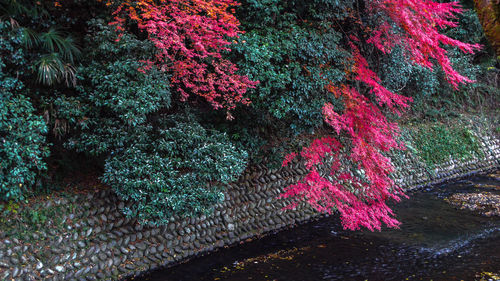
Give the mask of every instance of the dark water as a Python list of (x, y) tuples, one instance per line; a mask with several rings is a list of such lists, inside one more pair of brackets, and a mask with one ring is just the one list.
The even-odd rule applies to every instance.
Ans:
[(139, 279), (152, 281), (167, 280), (372, 280), (478, 280), (481, 272), (493, 272), (500, 273), (500, 217), (488, 218), (479, 216), (465, 210), (456, 210), (442, 199), (456, 192), (466, 192), (489, 191), (500, 194), (497, 189), (500, 185), (499, 172), (494, 175), (480, 176), (427, 189), (410, 194), (411, 198), (393, 206), (398, 219), (403, 222), (400, 229), (384, 229), (380, 232), (371, 232), (365, 231), (351, 232), (342, 230), (336, 218), (327, 218), (272, 235), (256, 241), (223, 250), (204, 257), (194, 259), (184, 264), (155, 272)]

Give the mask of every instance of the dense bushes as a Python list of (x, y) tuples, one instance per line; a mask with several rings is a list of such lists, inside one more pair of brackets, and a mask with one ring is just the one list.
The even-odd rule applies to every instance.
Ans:
[[(47, 128), (42, 118), (34, 114), (34, 109), (29, 99), (20, 94), (13, 94), (2, 89), (0, 93), (0, 136), (0, 200), (17, 200), (24, 199), (26, 193), (35, 183), (36, 177), (41, 171), (46, 170), (46, 164), (43, 158), (48, 156), (48, 148), (45, 142), (45, 135), (47, 132)], [(1, 84), (6, 81), (0, 81)]]
[(87, 38), (87, 47), (84, 51), (86, 58), (85, 65), (79, 68), (78, 75), (80, 82), (77, 88), (77, 95), (75, 99), (67, 98), (59, 103), (71, 103), (75, 106), (66, 106), (67, 112), (61, 112), (66, 119), (71, 119), (75, 121), (73, 125), (80, 132), (68, 141), (68, 147), (96, 155), (108, 155), (115, 150), (124, 148), (140, 139), (145, 140), (152, 126), (148, 119), (155, 113), (163, 109), (168, 109), (171, 104), (171, 96), (168, 84), (168, 78), (165, 73), (153, 69), (147, 73), (137, 70), (144, 65), (138, 61), (152, 55), (155, 50), (152, 45), (137, 39), (132, 34), (124, 34), (119, 42), (116, 41), (118, 35), (113, 29), (101, 21), (91, 23), (91, 33)]
[[(5, 1), (0, 4), (1, 21), (0, 110), (1, 200), (21, 199), (38, 174), (46, 168), (44, 160), (48, 155), (46, 135), (60, 155), (65, 155), (65, 149), (83, 152), (103, 169), (102, 181), (112, 187), (119, 196), (134, 203), (124, 212), (146, 223), (165, 223), (172, 215), (191, 215), (209, 212), (222, 198), (223, 185), (240, 175), (249, 160), (256, 161), (264, 157), (282, 159), (280, 153), (300, 148), (311, 138), (309, 134), (332, 130), (324, 125), (324, 112), (328, 112), (328, 122), (333, 125), (343, 123), (349, 131), (347, 119), (358, 120), (365, 130), (351, 129), (350, 134), (366, 135), (365, 144), (380, 140), (375, 133), (384, 131), (384, 141), (391, 140), (392, 127), (378, 110), (391, 111), (391, 101), (382, 107), (379, 99), (396, 100), (381, 87), (413, 98), (415, 107), (410, 118), (440, 118), (452, 115), (457, 107), (462, 109), (482, 98), (498, 97), (498, 86), (486, 82), (496, 70), (488, 47), (478, 55), (465, 55), (450, 47), (447, 54), (457, 71), (480, 82), (475, 86), (462, 86), (457, 93), (445, 80), (448, 74), (437, 68), (433, 71), (410, 62), (407, 49), (402, 45), (385, 54), (367, 42), (373, 31), (381, 27), (377, 20), (389, 18), (380, 11), (374, 14), (367, 13), (367, 1), (315, 0), (311, 1), (245, 0), (234, 11), (225, 8), (234, 4), (231, 0), (212, 1), (201, 8), (197, 6), (206, 0), (190, 1), (191, 9), (182, 10), (182, 1), (123, 0), (91, 1), (71, 0), (54, 2), (43, 0), (34, 4), (29, 1)], [(468, 11), (458, 18), (462, 27), (446, 30), (448, 36), (472, 43), (485, 41), (475, 12)], [(450, 138), (462, 136), (440, 131), (421, 132), (432, 137), (442, 133)], [(444, 142), (435, 145), (462, 151), (455, 143)], [(185, 21), (189, 14), (196, 24)]]
[(235, 147), (224, 134), (212, 130), (208, 131), (201, 126), (192, 114), (178, 108), (173, 112), (168, 76), (154, 67), (146, 72), (140, 70), (143, 65), (138, 61), (154, 54), (154, 48), (151, 44), (140, 40), (128, 33), (122, 34), (120, 40), (116, 40), (118, 35), (113, 29), (100, 21), (91, 22), (92, 32), (88, 38), (85, 53), (87, 57), (86, 65), (79, 69), (78, 74), (81, 81), (76, 98), (69, 98), (59, 103), (74, 103), (73, 107), (67, 105), (66, 118), (76, 121), (74, 125), (79, 131), (67, 142), (67, 146), (87, 153), (105, 158), (104, 183), (109, 184), (119, 196), (135, 203), (124, 211), (127, 215), (138, 217), (141, 221), (151, 223), (164, 223), (173, 215), (187, 215), (205, 213), (223, 199), (222, 190), (223, 184), (235, 179), (244, 170), (246, 154)]
[(20, 34), (12, 30), (10, 25), (4, 22), (0, 22), (0, 48), (1, 52), (0, 63), (0, 200), (12, 200), (16, 201), (25, 198), (26, 192), (30, 190), (35, 183), (36, 177), (40, 172), (47, 168), (43, 158), (48, 156), (48, 148), (45, 138), (47, 127), (41, 116), (36, 115), (35, 110), (32, 105), (30, 99), (23, 95), (25, 89), (22, 82), (15, 78), (13, 73), (8, 73), (17, 66), (25, 63), (24, 55), (19, 46), (21, 41)]
[(323, 121), (321, 109), (325, 102), (335, 102), (333, 95), (328, 95), (325, 89), (329, 82), (340, 83), (345, 79), (344, 65), (348, 64), (349, 52), (343, 49), (341, 41), (343, 37), (341, 32), (330, 27), (331, 20), (342, 20), (343, 16), (338, 14), (351, 5), (351, 0), (341, 4), (337, 1), (285, 1), (247, 1), (242, 4), (240, 15), (242, 21), (247, 31), (233, 48), (240, 69), (252, 79), (260, 81), (258, 88), (250, 90), (248, 95), (255, 109), (262, 111), (264, 115), (269, 115), (273, 119), (277, 119), (284, 123), (295, 134), (312, 131), (322, 125)]
[(144, 143), (136, 143), (113, 155), (106, 161), (104, 178), (104, 182), (112, 186), (121, 198), (135, 202), (131, 208), (124, 209), (126, 214), (139, 218), (142, 222), (165, 223), (172, 215), (192, 215), (206, 213), (213, 209), (214, 205), (223, 200), (223, 184), (236, 180), (237, 176), (244, 170), (246, 153), (239, 150), (229, 142), (226, 136), (217, 132), (211, 132), (206, 130), (194, 120), (181, 116), (160, 117), (161, 123), (153, 136)]
[(239, 53), (245, 58), (239, 62), (239, 66), (250, 78), (261, 81), (258, 89), (250, 91), (249, 96), (255, 108), (269, 113), (272, 117), (286, 122), (295, 133), (313, 130), (322, 124), (321, 106), (326, 102), (334, 102), (334, 96), (326, 94), (325, 88), (329, 81), (341, 82), (346, 74), (341, 71), (341, 65), (346, 62), (347, 52), (341, 49), (338, 44), (341, 38), (340, 34), (334, 30), (330, 30), (323, 32), (310, 28), (305, 28), (289, 23), (285, 28), (280, 29), (272, 28), (261, 30), (253, 30), (241, 36), (240, 42), (245, 42), (234, 47), (234, 51)]

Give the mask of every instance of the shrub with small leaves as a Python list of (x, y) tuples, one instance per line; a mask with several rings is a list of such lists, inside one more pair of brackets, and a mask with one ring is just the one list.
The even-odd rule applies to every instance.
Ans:
[(332, 27), (332, 20), (343, 20), (346, 9), (352, 5), (351, 1), (290, 1), (254, 0), (243, 2), (239, 14), (247, 32), (240, 36), (239, 43), (232, 47), (235, 58), (241, 71), (251, 79), (261, 81), (257, 87), (249, 90), (248, 96), (254, 108), (262, 112), (265, 119), (278, 120), (295, 134), (313, 131), (324, 123), (321, 108), (325, 102), (341, 105), (332, 95), (327, 94), (326, 86), (330, 83), (340, 83), (346, 80), (345, 66), (349, 64), (350, 53), (342, 45), (343, 34)]
[(174, 215), (196, 215), (209, 213), (215, 204), (223, 200), (223, 185), (237, 179), (244, 169), (246, 165), (247, 154), (231, 144), (225, 134), (206, 130), (191, 117), (175, 116), (161, 116), (161, 124), (152, 139), (136, 143), (111, 155), (106, 162), (103, 181), (111, 186), (122, 199), (134, 201), (134, 205), (124, 210), (127, 215), (138, 218), (142, 223), (160, 224), (167, 223), (170, 217)]
[[(45, 135), (47, 132), (47, 128), (42, 118), (34, 114), (34, 109), (29, 99), (20, 94), (13, 94), (5, 90), (0, 86), (0, 200), (21, 200), (25, 198), (26, 193), (35, 183), (37, 174), (47, 168), (44, 158), (49, 156)], [(4, 82), (0, 80), (0, 84)]]
[(326, 94), (326, 87), (328, 80), (338, 82), (345, 78), (345, 74), (339, 66), (346, 61), (348, 54), (337, 45), (341, 38), (340, 34), (331, 28), (328, 32), (323, 32), (309, 28), (305, 28), (295, 25), (291, 25), (282, 30), (271, 28), (261, 31), (252, 31), (240, 36), (243, 43), (235, 46), (233, 51), (241, 53), (244, 58), (239, 62), (239, 66), (250, 78), (261, 81), (256, 90), (249, 90), (249, 97), (256, 108), (268, 112), (272, 117), (287, 122), (294, 133), (298, 133), (316, 128), (323, 123), (321, 108), (325, 102), (334, 102), (334, 97)]
[[(138, 138), (147, 138), (148, 132), (153, 128), (149, 119), (158, 111), (169, 108), (171, 103), (171, 94), (168, 85), (168, 77), (162, 72), (153, 68), (146, 73), (139, 71), (143, 64), (138, 61), (154, 55), (154, 46), (150, 43), (139, 40), (130, 34), (123, 34), (120, 41), (116, 41), (118, 35), (112, 28), (100, 21), (92, 21), (90, 25), (93, 33), (87, 39), (87, 46), (85, 53), (88, 60), (87, 65), (80, 68), (78, 74), (82, 84), (77, 87), (79, 94), (76, 100), (69, 98), (59, 98), (58, 105), (74, 104), (74, 108), (79, 108), (79, 112), (68, 110), (59, 113), (67, 115), (65, 119), (77, 121), (75, 125), (81, 132), (67, 143), (68, 147), (95, 155), (107, 155), (113, 150), (126, 147)], [(72, 109), (67, 105), (60, 108)]]

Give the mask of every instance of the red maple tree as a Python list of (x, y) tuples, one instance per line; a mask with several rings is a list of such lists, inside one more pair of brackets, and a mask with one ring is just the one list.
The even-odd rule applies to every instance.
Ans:
[(230, 112), (238, 103), (249, 104), (249, 100), (243, 96), (247, 89), (255, 87), (258, 82), (252, 81), (246, 76), (236, 74), (238, 69), (235, 65), (223, 57), (222, 53), (231, 51), (229, 47), (233, 42), (227, 40), (237, 38), (242, 31), (239, 30), (239, 22), (234, 15), (234, 10), (229, 8), (240, 4), (232, 0), (150, 0), (130, 1), (122, 1), (114, 13), (116, 20), (110, 24), (116, 25), (119, 30), (123, 30), (126, 21), (130, 19), (138, 24), (139, 29), (147, 32), (149, 38), (156, 46), (158, 51), (155, 62), (146, 62), (145, 71), (154, 64), (164, 71), (172, 72), (171, 83), (180, 95), (181, 100), (185, 100), (191, 95), (196, 95), (204, 98), (216, 109), (225, 108), (228, 113), (228, 119), (232, 118)]
[[(399, 201), (401, 196), (406, 196), (401, 188), (396, 185), (390, 176), (394, 169), (389, 158), (382, 154), (392, 149), (405, 149), (396, 140), (399, 130), (397, 124), (389, 122), (378, 106), (386, 108), (396, 114), (409, 106), (410, 98), (392, 92), (381, 85), (381, 80), (374, 71), (370, 70), (367, 60), (362, 55), (356, 44), (361, 44), (356, 37), (351, 36), (349, 44), (354, 62), (354, 66), (350, 71), (354, 81), (360, 82), (377, 101), (378, 107), (355, 88), (347, 85), (328, 85), (329, 92), (342, 99), (344, 104), (344, 110), (342, 114), (335, 112), (332, 104), (325, 104), (323, 108), (324, 120), (339, 134), (344, 131), (352, 142), (345, 149), (350, 151), (345, 159), (340, 152), (343, 147), (335, 138), (331, 137), (316, 140), (302, 150), (301, 155), (309, 172), (298, 184), (288, 186), (281, 198), (292, 198), (292, 203), (286, 208), (294, 208), (300, 201), (305, 200), (320, 212), (331, 212), (338, 209), (344, 228), (355, 230), (362, 226), (372, 230), (380, 230), (383, 222), (390, 227), (398, 227), (399, 222), (393, 218), (393, 213), (386, 203), (389, 198)], [(456, 14), (462, 11), (458, 3), (441, 3), (425, 0), (375, 0), (366, 2), (370, 13), (383, 13), (386, 19), (371, 34), (367, 42), (372, 44), (382, 52), (390, 52), (393, 46), (400, 45), (405, 47), (411, 60), (418, 64), (432, 69), (433, 61), (441, 66), (449, 83), (456, 88), (460, 83), (473, 82), (453, 69), (443, 45), (454, 46), (467, 53), (473, 53), (479, 46), (464, 43), (441, 34), (438, 29), (457, 26), (452, 20)], [(318, 168), (329, 157), (334, 158), (328, 175), (321, 175)], [(345, 164), (340, 164), (341, 159), (347, 160), (356, 165), (357, 172), (347, 169)], [(285, 167), (297, 154), (290, 154), (283, 163)], [(396, 31), (394, 27), (398, 27), (402, 31)]]
[[(463, 11), (458, 2), (452, 2), (440, 3), (435, 1), (423, 0), (375, 0), (373, 1), (367, 1), (370, 12), (382, 12), (388, 19), (379, 24), (379, 28), (373, 32), (372, 36), (368, 42), (372, 43), (379, 49), (384, 52), (390, 51), (391, 47), (397, 44), (405, 47), (409, 54), (412, 61), (420, 65), (427, 67), (432, 70), (433, 63), (430, 59), (434, 59), (442, 68), (446, 75), (448, 82), (456, 88), (460, 83), (474, 82), (456, 72), (453, 68), (445, 50), (441, 45), (457, 47), (466, 53), (472, 53), (481, 47), (477, 44), (468, 44), (451, 38), (441, 33), (440, 29), (451, 27), (456, 27), (457, 23), (452, 20), (456, 18), (455, 15)], [(389, 19), (404, 32), (397, 32), (392, 28)]]

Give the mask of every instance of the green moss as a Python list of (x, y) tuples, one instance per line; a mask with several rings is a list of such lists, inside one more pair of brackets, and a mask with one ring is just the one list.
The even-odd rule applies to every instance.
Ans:
[(478, 156), (481, 154), (479, 142), (472, 130), (466, 127), (457, 125), (456, 126), (448, 127), (443, 124), (436, 124), (429, 126), (423, 126), (414, 130), (412, 133), (410, 148), (416, 154), (426, 163), (428, 167), (434, 167), (434, 166), (447, 161), (451, 158), (456, 159), (465, 159), (474, 156)]
[(65, 204), (46, 206), (42, 197), (37, 197), (23, 203), (10, 202), (4, 205), (0, 204), (0, 230), (8, 237), (12, 237), (31, 242), (33, 233), (39, 233), (44, 232), (48, 234), (49, 229), (58, 233), (68, 232), (67, 226), (72, 223), (63, 217), (65, 215), (81, 213), (83, 211), (81, 206), (78, 206), (70, 202)]

